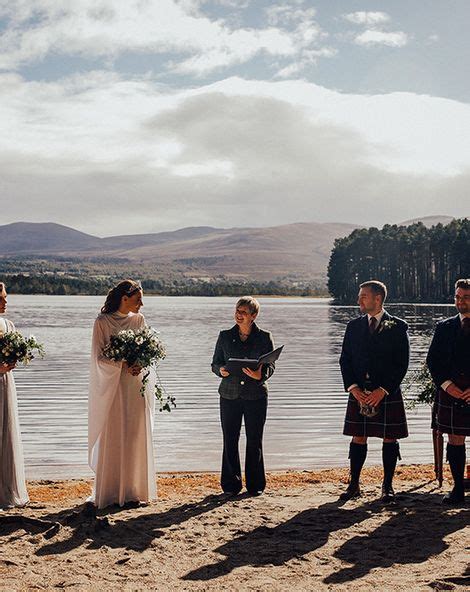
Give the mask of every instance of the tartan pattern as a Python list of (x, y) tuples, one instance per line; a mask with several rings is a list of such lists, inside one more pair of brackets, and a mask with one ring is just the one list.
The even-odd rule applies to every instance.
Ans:
[(437, 392), (432, 414), (432, 427), (442, 433), (465, 436), (470, 436), (470, 412), (465, 412), (462, 408), (455, 404), (457, 400), (440, 388)]
[(384, 397), (379, 405), (379, 412), (373, 417), (366, 417), (360, 414), (359, 409), (359, 404), (352, 394), (349, 395), (343, 433), (344, 435), (362, 437), (374, 437), (390, 439), (400, 439), (408, 436), (408, 430), (403, 400), (400, 388), (398, 390)]

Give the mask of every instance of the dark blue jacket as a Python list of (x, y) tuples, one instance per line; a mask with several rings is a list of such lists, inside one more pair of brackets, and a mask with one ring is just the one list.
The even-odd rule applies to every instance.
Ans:
[(457, 315), (446, 319), (437, 323), (436, 328), (429, 350), (427, 357), (427, 364), (434, 382), (438, 388), (446, 381), (458, 379), (459, 375), (466, 371), (466, 375), (470, 375), (470, 358), (465, 368), (457, 353), (457, 346), (461, 325), (460, 315)]
[(408, 368), (409, 360), (409, 342), (407, 330), (408, 326), (406, 322), (385, 312), (373, 336), (369, 334), (368, 316), (364, 315), (349, 322), (345, 332), (340, 360), (340, 364), (345, 390), (355, 383), (363, 389), (365, 385), (367, 375), (372, 389), (382, 387), (390, 394), (398, 390)]

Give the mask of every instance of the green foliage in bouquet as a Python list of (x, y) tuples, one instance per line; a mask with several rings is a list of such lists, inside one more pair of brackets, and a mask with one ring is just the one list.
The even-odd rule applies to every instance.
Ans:
[(436, 389), (436, 388), (428, 368), (424, 361), (418, 368), (408, 374), (403, 384), (403, 388), (406, 402), (406, 406), (408, 409), (412, 409), (421, 404), (433, 405)]
[(43, 345), (38, 342), (34, 336), (26, 338), (16, 331), (10, 331), (0, 334), (0, 364), (5, 365), (11, 365), (20, 363), (27, 364), (36, 357), (35, 354), (42, 358), (45, 354)]
[(103, 355), (109, 359), (117, 362), (126, 361), (129, 366), (139, 365), (143, 370), (141, 393), (143, 397), (149, 380), (151, 368), (155, 370), (157, 380), (155, 386), (155, 396), (159, 402), (160, 407), (160, 411), (166, 411), (170, 412), (172, 407), (176, 407), (175, 398), (167, 393), (162, 385), (157, 370), (158, 362), (166, 357), (166, 350), (163, 342), (159, 339), (158, 334), (154, 329), (146, 327), (136, 331), (130, 329), (121, 331), (116, 335), (111, 336), (110, 341), (103, 349)]

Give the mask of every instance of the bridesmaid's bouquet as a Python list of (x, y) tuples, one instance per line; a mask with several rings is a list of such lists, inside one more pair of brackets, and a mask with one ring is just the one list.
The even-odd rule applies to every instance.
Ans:
[(151, 368), (155, 369), (157, 380), (155, 387), (155, 395), (160, 405), (160, 411), (166, 410), (170, 412), (172, 406), (176, 408), (175, 398), (169, 395), (165, 390), (162, 385), (158, 375), (157, 368), (159, 360), (165, 359), (166, 354), (166, 350), (163, 342), (159, 339), (158, 334), (154, 329), (146, 327), (139, 330), (122, 330), (118, 334), (111, 336), (110, 341), (103, 349), (103, 355), (108, 359), (119, 362), (124, 361), (130, 366), (138, 365), (144, 370), (142, 380), (141, 395), (143, 396), (148, 382)]
[(0, 332), (0, 364), (5, 365), (13, 365), (19, 363), (26, 365), (35, 358), (35, 351), (42, 358), (45, 354), (43, 346), (38, 342), (34, 336), (26, 338), (16, 331), (10, 331), (3, 333)]

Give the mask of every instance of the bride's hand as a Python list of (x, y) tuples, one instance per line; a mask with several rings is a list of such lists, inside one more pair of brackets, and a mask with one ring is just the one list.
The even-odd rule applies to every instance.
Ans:
[(126, 363), (128, 362), (124, 362), (125, 371), (134, 376), (138, 376), (141, 372), (142, 371), (142, 367), (136, 364), (130, 366)]
[(9, 372), (15, 368), (16, 364), (0, 364), (0, 375), (3, 374), (5, 374)]

